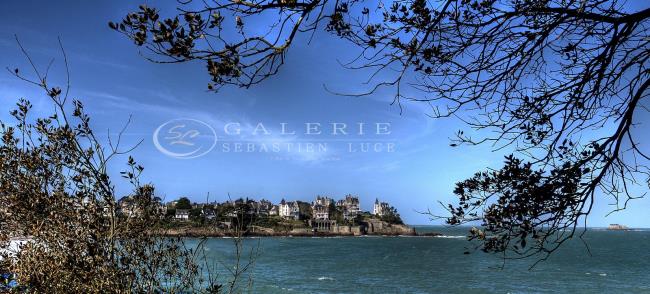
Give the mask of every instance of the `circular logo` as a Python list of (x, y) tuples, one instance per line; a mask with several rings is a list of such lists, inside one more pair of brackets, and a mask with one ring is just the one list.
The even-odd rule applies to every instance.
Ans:
[(215, 146), (217, 142), (217, 135), (215, 131), (211, 126), (204, 122), (199, 120), (186, 118), (181, 118), (168, 121), (160, 125), (155, 131), (153, 135), (153, 142), (155, 146), (159, 151), (168, 156), (180, 159), (190, 159), (202, 156), (210, 152)]

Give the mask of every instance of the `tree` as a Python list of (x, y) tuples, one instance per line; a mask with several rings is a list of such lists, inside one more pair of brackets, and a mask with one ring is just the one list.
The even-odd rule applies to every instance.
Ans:
[(394, 207), (392, 205), (384, 215), (380, 217), (381, 220), (392, 224), (403, 224), (401, 217), (397, 211), (398, 210)]
[(297, 201), (298, 205), (299, 205), (300, 215), (300, 219), (307, 220), (312, 219), (313, 217), (313, 213), (312, 208), (310, 203), (301, 201)]
[(169, 218), (173, 218), (175, 217), (176, 209), (174, 208), (168, 208), (166, 211), (165, 217)]
[(178, 209), (192, 209), (192, 205), (190, 201), (187, 197), (181, 197), (177, 202), (175, 205), (175, 208)]
[[(459, 183), (454, 191), (460, 202), (447, 205), (449, 224), (477, 223), (484, 228), (469, 232), (481, 250), (502, 254), (506, 258), (538, 255), (543, 259), (576, 233), (577, 227), (587, 219), (596, 198), (611, 198), (617, 210), (624, 209), (629, 201), (644, 194), (632, 194), (631, 186), (648, 184), (647, 153), (641, 150), (635, 130), (639, 112), (646, 111), (650, 82), (648, 64), (650, 53), (648, 31), (649, 8), (632, 11), (619, 1), (581, 0), (451, 0), (437, 1), (409, 0), (390, 3), (342, 0), (255, 1), (221, 1), (181, 4), (179, 15), (163, 20), (156, 9), (144, 6), (110, 26), (146, 49), (151, 61), (171, 63), (201, 60), (206, 62), (211, 81), (208, 89), (215, 90), (224, 85), (252, 86), (277, 72), (289, 47), (298, 33), (313, 33), (323, 23), (326, 30), (357, 45), (362, 53), (346, 67), (372, 71), (369, 91), (358, 95), (370, 94), (382, 87), (394, 88), (396, 104), (405, 101), (428, 103), (433, 118), (455, 117), (465, 122), (469, 130), (459, 130), (451, 145), (491, 144), (495, 150), (510, 150), (504, 168), (494, 171), (480, 172), (470, 179)], [(244, 20), (274, 14), (278, 19), (267, 19), (269, 31), (248, 30)]]
[(335, 220), (338, 224), (344, 224), (345, 222), (344, 215), (343, 217), (343, 212), (339, 209), (338, 209), (334, 203), (330, 203), (328, 208), (329, 210), (329, 217), (331, 220)]
[(201, 218), (202, 214), (202, 209), (200, 208), (192, 208), (190, 211), (190, 216), (192, 219), (196, 219)]
[[(237, 292), (237, 280), (241, 275), (241, 269), (230, 279), (228, 291), (215, 279), (213, 265), (206, 260), (203, 241), (187, 247), (181, 239), (163, 237), (158, 234), (161, 224), (160, 199), (154, 196), (154, 186), (140, 183), (140, 175), (145, 169), (129, 156), (122, 178), (134, 188), (128, 199), (132, 213), (127, 217), (119, 217), (114, 183), (107, 172), (113, 158), (128, 153), (131, 149), (120, 146), (122, 132), (108, 138), (108, 146), (101, 144), (91, 127), (90, 119), (79, 100), (69, 100), (70, 86), (68, 74), (66, 87), (62, 88), (48, 84), (49, 65), (46, 72), (41, 72), (20, 44), (19, 45), (32, 67), (34, 77), (27, 76), (18, 69), (10, 71), (17, 77), (44, 90), (45, 103), (50, 102), (54, 112), (50, 116), (34, 118), (31, 112), (32, 105), (27, 99), (20, 99), (11, 113), (13, 120), (0, 122), (0, 213), (0, 269), (3, 284), (7, 278), (6, 273), (13, 273), (17, 279), (10, 282), (21, 291), (41, 293), (107, 293), (201, 292), (206, 293)], [(17, 236), (28, 236), (29, 240), (17, 252), (12, 254), (9, 239)], [(69, 73), (65, 52), (61, 46), (66, 67), (64, 72)]]

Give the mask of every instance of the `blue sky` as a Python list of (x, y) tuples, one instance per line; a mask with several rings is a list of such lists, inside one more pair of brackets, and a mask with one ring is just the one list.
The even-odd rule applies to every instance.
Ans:
[[(391, 104), (391, 92), (386, 91), (360, 98), (337, 96), (324, 90), (324, 85), (336, 91), (357, 92), (365, 90), (360, 84), (368, 77), (365, 73), (342, 69), (339, 63), (352, 57), (355, 49), (345, 42), (324, 33), (318, 33), (309, 46), (302, 36), (290, 50), (285, 64), (278, 75), (249, 90), (228, 87), (215, 94), (205, 91), (208, 80), (204, 63), (161, 65), (145, 61), (130, 42), (107, 26), (108, 21), (121, 19), (126, 13), (136, 8), (138, 3), (82, 1), (59, 3), (28, 1), (4, 2), (0, 15), (0, 66), (28, 68), (12, 36), (16, 33), (38, 63), (45, 66), (52, 57), (57, 59), (50, 78), (55, 83), (63, 79), (57, 36), (61, 36), (70, 60), (73, 96), (82, 100), (91, 116), (96, 131), (102, 136), (119, 130), (132, 114), (133, 120), (124, 137), (126, 145), (144, 141), (132, 154), (145, 167), (144, 180), (154, 183), (159, 194), (170, 201), (184, 195), (201, 202), (209, 192), (211, 200), (223, 201), (229, 197), (266, 198), (276, 202), (283, 198), (310, 201), (318, 194), (341, 198), (350, 193), (360, 196), (363, 209), (371, 210), (375, 197), (389, 202), (398, 209), (408, 224), (434, 224), (426, 216), (417, 212), (429, 209), (438, 214), (443, 214), (438, 202), (453, 201), (453, 184), (487, 167), (500, 168), (505, 151), (492, 152), (489, 146), (450, 148), (448, 138), (464, 126), (455, 119), (433, 120), (426, 116), (428, 109), (424, 104), (405, 103), (401, 115), (398, 107)], [(221, 144), (230, 138), (223, 136), (223, 124), (237, 121), (248, 132), (260, 121), (273, 134), (256, 138), (262, 141), (302, 142), (313, 139), (328, 142), (327, 152), (305, 153), (284, 151), (279, 154), (223, 152), (219, 146), (204, 156), (194, 159), (177, 159), (161, 153), (153, 144), (152, 135), (161, 124), (177, 118), (191, 118), (205, 122), (216, 130)], [(0, 75), (0, 119), (7, 121), (10, 107), (21, 97), (29, 98), (35, 105), (35, 113), (48, 113), (51, 109), (46, 99), (35, 88), (2, 71)], [(314, 138), (300, 133), (306, 122), (321, 123), (324, 128), (329, 122), (356, 123), (391, 123), (390, 136), (338, 137), (323, 134)], [(589, 225), (604, 226), (610, 223), (622, 223), (638, 227), (648, 227), (650, 223), (645, 212), (650, 203), (647, 199), (633, 201), (628, 210), (605, 217), (610, 208), (608, 199), (598, 199)], [(351, 153), (346, 150), (346, 142), (356, 143), (367, 139), (396, 143), (394, 152)], [(281, 122), (298, 132), (295, 136), (278, 135)], [(124, 167), (125, 158), (116, 158), (111, 169), (115, 174)], [(128, 185), (116, 178), (117, 189), (123, 194), (128, 193)]]

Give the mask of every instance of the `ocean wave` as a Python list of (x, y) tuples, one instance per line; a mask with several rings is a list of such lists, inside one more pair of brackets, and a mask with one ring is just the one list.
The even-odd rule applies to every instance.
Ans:
[(463, 235), (440, 235), (436, 236), (433, 237), (437, 238), (441, 238), (456, 239), (467, 238), (467, 236)]
[(326, 280), (331, 281), (335, 280), (334, 279), (334, 278), (323, 276), (316, 278), (320, 281)]

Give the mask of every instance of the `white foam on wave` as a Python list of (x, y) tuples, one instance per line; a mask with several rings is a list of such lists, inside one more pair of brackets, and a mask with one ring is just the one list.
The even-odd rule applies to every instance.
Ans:
[(333, 281), (334, 279), (330, 277), (322, 276), (317, 278), (320, 282), (321, 281), (326, 280)]
[(607, 274), (605, 273), (601, 273), (598, 275), (603, 276), (607, 276)]
[(467, 236), (461, 235), (441, 235), (437, 236), (433, 236), (436, 238), (443, 238), (456, 239), (467, 238)]

